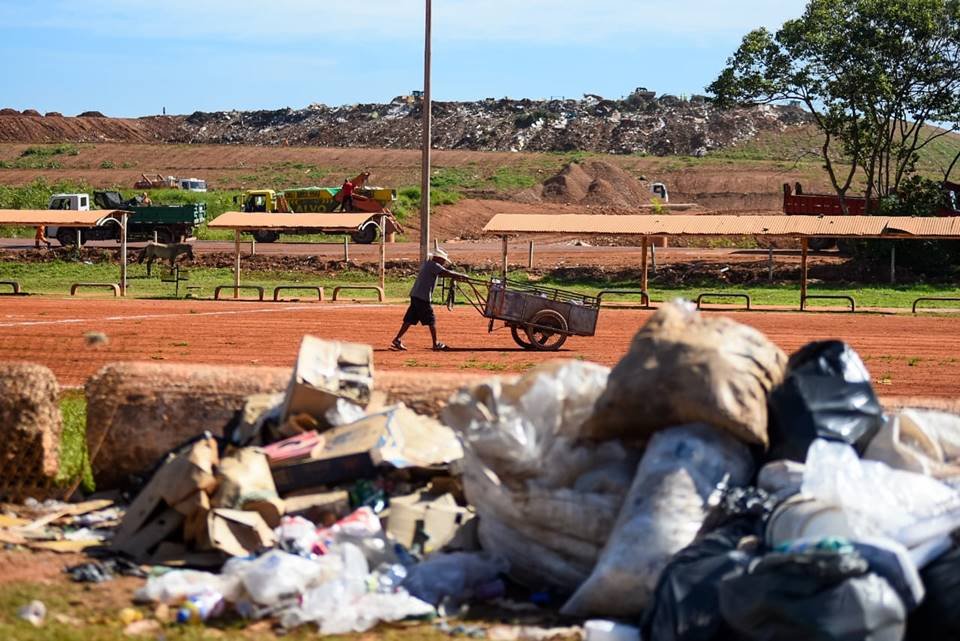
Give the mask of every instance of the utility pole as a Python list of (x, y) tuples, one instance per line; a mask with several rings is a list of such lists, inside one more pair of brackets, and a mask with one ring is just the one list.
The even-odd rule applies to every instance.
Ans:
[(425, 261), (430, 250), (430, 189), (432, 136), (431, 131), (432, 110), (431, 91), (431, 58), (432, 0), (425, 0), (425, 35), (424, 58), (424, 81), (421, 111), (423, 140), (422, 141), (421, 192), (420, 225), (420, 261)]

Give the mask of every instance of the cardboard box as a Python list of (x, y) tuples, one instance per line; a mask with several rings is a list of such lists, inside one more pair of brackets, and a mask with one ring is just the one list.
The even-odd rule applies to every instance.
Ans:
[(400, 404), (352, 424), (324, 432), (325, 447), (312, 461), (273, 468), (274, 481), (281, 495), (303, 488), (334, 485), (342, 482), (376, 477), (380, 465), (389, 465), (397, 468), (441, 465), (462, 458), (463, 452), (458, 439), (452, 431), (433, 419), (419, 415)]
[(443, 548), (455, 540), (463, 529), (473, 527), (474, 513), (467, 508), (459, 506), (452, 495), (432, 496), (425, 493), (416, 493), (402, 497), (391, 498), (387, 527), (388, 533), (407, 548), (412, 548), (416, 544), (421, 545), (424, 553), (432, 552)]
[(305, 413), (319, 419), (336, 403), (337, 398), (344, 398), (364, 407), (370, 402), (373, 385), (373, 351), (371, 346), (334, 341), (327, 341), (308, 335), (303, 338), (291, 381), (287, 391), (282, 414), (282, 423), (290, 416)]

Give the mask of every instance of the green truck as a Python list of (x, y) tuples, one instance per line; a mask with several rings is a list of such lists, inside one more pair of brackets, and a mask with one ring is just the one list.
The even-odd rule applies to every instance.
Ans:
[[(202, 203), (178, 205), (143, 205), (140, 198), (124, 200), (119, 192), (107, 191), (96, 191), (93, 200), (101, 210), (124, 210), (133, 212), (128, 221), (127, 237), (129, 242), (155, 240), (162, 243), (181, 242), (193, 236), (194, 229), (206, 221), (206, 205)], [(120, 230), (116, 224), (110, 223), (95, 228), (47, 227), (47, 237), (54, 237), (64, 246), (75, 246), (79, 240), (81, 245), (88, 241), (111, 240), (120, 241)], [(90, 200), (88, 194), (55, 194), (49, 199), (48, 209), (73, 210), (90, 210)]]

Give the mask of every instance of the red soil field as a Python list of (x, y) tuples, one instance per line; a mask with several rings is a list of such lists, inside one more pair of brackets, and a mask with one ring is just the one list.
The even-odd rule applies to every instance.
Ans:
[[(651, 314), (650, 310), (602, 309), (596, 337), (572, 337), (560, 352), (538, 353), (519, 350), (506, 330), (487, 335), (487, 322), (471, 308), (437, 309), (440, 337), (454, 349), (446, 354), (430, 351), (428, 331), (417, 326), (407, 337), (408, 352), (393, 352), (387, 348), (405, 309), (397, 305), (322, 303), (285, 303), (27, 298), (5, 298), (0, 305), (0, 360), (38, 362), (51, 368), (64, 386), (79, 386), (108, 362), (133, 360), (275, 366), (292, 366), (302, 335), (309, 333), (322, 337), (373, 344), (378, 369), (420, 372), (427, 378), (451, 371), (470, 373), (515, 373), (552, 358), (583, 358), (612, 366), (625, 352), (634, 333)], [(880, 395), (951, 398), (960, 395), (960, 318), (880, 314), (757, 312), (706, 312), (723, 314), (759, 329), (789, 353), (810, 340), (836, 338), (850, 342), (864, 358)], [(92, 331), (107, 334), (108, 344), (88, 348), (84, 335)]]

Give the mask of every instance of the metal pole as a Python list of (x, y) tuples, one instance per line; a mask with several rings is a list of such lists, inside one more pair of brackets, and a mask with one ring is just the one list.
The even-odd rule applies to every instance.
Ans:
[(890, 280), (891, 284), (895, 284), (896, 280), (895, 263), (896, 265), (895, 249), (896, 249), (895, 245), (891, 246), (890, 261)]
[(649, 241), (647, 236), (644, 234), (642, 241), (642, 250), (641, 255), (642, 267), (641, 290), (644, 292), (648, 292), (648, 262), (647, 258), (648, 252), (648, 245)]
[(250, 253), (251, 257), (256, 255), (256, 241), (255, 239), (251, 237), (250, 246)]
[(534, 267), (534, 240), (529, 241), (528, 254), (528, 268), (531, 269)]
[(349, 236), (344, 234), (344, 262), (349, 262), (349, 248), (348, 250)]
[(120, 289), (121, 295), (124, 298), (126, 294), (127, 276), (127, 230), (128, 214), (122, 213), (120, 216), (121, 251)]
[(429, 252), (430, 232), (430, 187), (432, 132), (431, 65), (432, 2), (432, 0), (425, 0), (425, 34), (424, 57), (424, 89), (421, 108), (422, 128), (421, 202), (420, 215), (420, 261), (425, 261)]
[(508, 238), (505, 234), (502, 238), (502, 278), (505, 283), (507, 278), (508, 264)]
[(656, 244), (654, 243), (650, 245), (651, 263), (652, 272), (655, 274), (657, 270), (656, 249)]
[(158, 232), (159, 231), (155, 230), (153, 232), (153, 241), (156, 243), (158, 243)]
[(240, 233), (239, 229), (235, 229), (235, 254), (234, 277), (234, 297), (235, 299), (239, 298), (241, 251)]
[(774, 262), (773, 247), (768, 248), (768, 280), (772, 282), (774, 274)]
[(803, 312), (807, 293), (808, 263), (808, 237), (802, 238), (801, 251), (801, 303), (800, 308)]
[(385, 290), (385, 254), (386, 232), (386, 216), (380, 216), (380, 237), (379, 260), (379, 285), (381, 290)]

